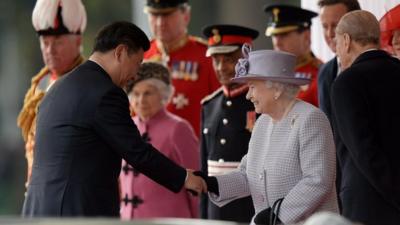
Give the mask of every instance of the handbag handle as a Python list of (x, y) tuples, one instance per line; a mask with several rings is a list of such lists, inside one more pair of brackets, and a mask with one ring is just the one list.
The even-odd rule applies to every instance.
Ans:
[(278, 199), (274, 202), (272, 207), (271, 210), (269, 220), (270, 218), (269, 225), (276, 225), (278, 218), (280, 210), (281, 205), (283, 201), (283, 198), (279, 198), (281, 199)]

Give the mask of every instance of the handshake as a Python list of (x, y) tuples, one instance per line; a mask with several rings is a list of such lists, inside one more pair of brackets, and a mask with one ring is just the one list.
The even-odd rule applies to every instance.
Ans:
[(211, 176), (207, 176), (207, 175), (200, 171), (197, 171), (187, 170), (187, 177), (185, 181), (184, 187), (192, 194), (196, 196), (202, 193), (212, 192), (213, 193), (217, 195), (219, 195), (218, 184), (216, 177)]

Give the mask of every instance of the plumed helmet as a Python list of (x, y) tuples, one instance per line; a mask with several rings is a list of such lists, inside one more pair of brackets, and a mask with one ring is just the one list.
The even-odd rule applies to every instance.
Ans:
[(86, 27), (87, 19), (86, 11), (84, 6), (80, 0), (37, 0), (37, 1), (32, 14), (32, 22), (34, 27), (36, 31), (39, 35), (51, 35), (74, 34), (79, 34), (83, 33)]

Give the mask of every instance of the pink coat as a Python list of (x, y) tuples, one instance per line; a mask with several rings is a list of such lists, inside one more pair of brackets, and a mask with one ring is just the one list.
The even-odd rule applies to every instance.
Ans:
[[(134, 170), (123, 161), (120, 177), (121, 187), (121, 207), (120, 212), (121, 218), (126, 220), (140, 218), (165, 217), (194, 218), (198, 218), (198, 197), (193, 197), (184, 189), (177, 194), (170, 191)], [(170, 113), (163, 109), (146, 122), (141, 121), (136, 115), (133, 119), (142, 135), (147, 132), (150, 143), (156, 148), (160, 150), (163, 154), (178, 164), (186, 168), (197, 170), (199, 169), (199, 145), (198, 140), (192, 128), (187, 121)]]

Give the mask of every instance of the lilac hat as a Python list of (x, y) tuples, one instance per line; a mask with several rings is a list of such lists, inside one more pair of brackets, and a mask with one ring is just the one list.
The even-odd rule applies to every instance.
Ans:
[(242, 50), (244, 58), (239, 59), (238, 63), (237, 63), (235, 68), (236, 74), (232, 81), (240, 83), (244, 83), (250, 80), (256, 79), (257, 80), (269, 80), (284, 83), (299, 85), (299, 86), (308, 84), (310, 81), (309, 77), (305, 77), (305, 75), (300, 73), (295, 73), (294, 69), (296, 64), (296, 56), (282, 51), (266, 50), (251, 51), (250, 45), (244, 44)]

